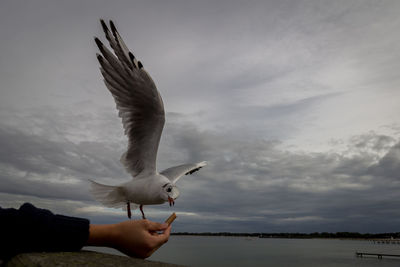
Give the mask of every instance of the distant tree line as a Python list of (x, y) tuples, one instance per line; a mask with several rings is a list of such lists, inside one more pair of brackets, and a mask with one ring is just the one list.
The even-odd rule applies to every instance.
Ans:
[(227, 236), (248, 237), (271, 238), (296, 238), (300, 239), (313, 238), (326, 238), (349, 239), (386, 239), (391, 238), (400, 239), (400, 232), (392, 233), (369, 233), (347, 232), (339, 232), (333, 233), (325, 232), (303, 233), (242, 233), (220, 232), (203, 232), (199, 233), (183, 232), (179, 232), (175, 233), (172, 233), (172, 235), (183, 236), (181, 235), (192, 236)]

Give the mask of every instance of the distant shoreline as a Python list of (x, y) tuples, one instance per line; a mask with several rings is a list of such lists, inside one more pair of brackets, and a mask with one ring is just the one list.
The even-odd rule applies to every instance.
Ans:
[(171, 233), (171, 235), (178, 236), (216, 236), (239, 237), (243, 237), (266, 238), (277, 238), (300, 239), (311, 239), (315, 238), (332, 239), (346, 239), (369, 240), (389, 240), (400, 241), (400, 232), (394, 233), (378, 233), (374, 234), (368, 233), (346, 232), (329, 233), (325, 232), (319, 233), (320, 232), (312, 233), (242, 233), (220, 232), (203, 232), (199, 233), (183, 232), (177, 232), (175, 233)]

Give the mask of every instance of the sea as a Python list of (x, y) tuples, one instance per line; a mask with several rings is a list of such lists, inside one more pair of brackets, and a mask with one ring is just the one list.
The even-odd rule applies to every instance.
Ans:
[[(300, 267), (321, 266), (343, 267), (352, 266), (368, 267), (369, 266), (400, 266), (400, 258), (390, 257), (384, 257), (380, 259), (376, 256), (360, 257), (356, 257), (356, 252), (382, 253), (389, 254), (396, 254), (400, 255), (400, 244), (383, 244), (366, 240), (311, 239), (291, 239), (244, 237), (178, 236), (171, 236), (168, 242), (152, 255), (148, 260), (158, 261), (183, 265), (204, 267), (217, 266), (292, 266)], [(92, 250), (121, 255), (121, 253), (108, 248), (102, 248), (86, 247), (87, 250)]]

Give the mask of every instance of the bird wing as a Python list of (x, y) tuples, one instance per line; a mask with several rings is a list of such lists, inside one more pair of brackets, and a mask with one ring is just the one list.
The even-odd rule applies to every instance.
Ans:
[(184, 175), (188, 175), (193, 173), (197, 171), (208, 164), (204, 161), (199, 163), (193, 164), (185, 164), (169, 168), (165, 170), (163, 170), (160, 174), (164, 175), (166, 177), (174, 184)]
[(121, 161), (128, 172), (135, 176), (144, 171), (149, 172), (156, 172), (156, 160), (159, 143), (165, 121), (165, 115), (163, 101), (152, 79), (144, 69), (142, 63), (136, 59), (126, 46), (115, 27), (114, 23), (110, 21), (111, 32), (104, 21), (100, 20), (107, 39), (115, 54), (115, 56), (96, 36), (95, 41), (102, 55), (97, 54), (101, 72), (104, 78), (104, 82), (114, 98), (119, 113), (117, 114), (121, 117), (125, 133), (128, 137), (128, 150), (121, 156)]

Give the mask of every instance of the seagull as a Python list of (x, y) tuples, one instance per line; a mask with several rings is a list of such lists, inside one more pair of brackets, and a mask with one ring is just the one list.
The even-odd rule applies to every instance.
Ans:
[(100, 20), (103, 29), (113, 53), (95, 36), (95, 41), (101, 53), (96, 55), (100, 65), (100, 70), (106, 86), (111, 93), (114, 99), (121, 118), (125, 134), (128, 138), (127, 152), (123, 153), (120, 160), (128, 173), (132, 176), (131, 180), (116, 186), (105, 185), (91, 180), (91, 192), (94, 198), (105, 206), (112, 208), (126, 208), (128, 217), (131, 218), (131, 210), (140, 207), (142, 218), (146, 219), (143, 209), (143, 205), (155, 205), (169, 202), (170, 206), (174, 204), (180, 193), (175, 184), (182, 176), (191, 174), (208, 164), (204, 161), (197, 163), (185, 164), (169, 168), (159, 173), (156, 167), (156, 161), (158, 148), (165, 121), (164, 105), (161, 96), (149, 74), (145, 70), (142, 63), (136, 59), (132, 52), (128, 49), (112, 21), (109, 22), (110, 30), (104, 20)]

